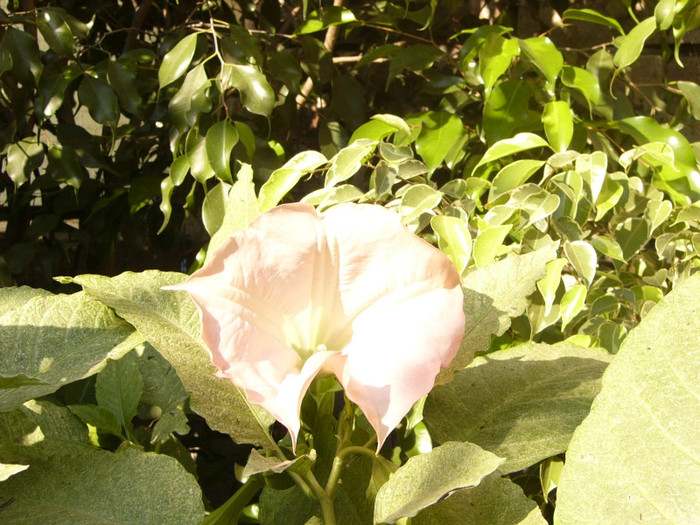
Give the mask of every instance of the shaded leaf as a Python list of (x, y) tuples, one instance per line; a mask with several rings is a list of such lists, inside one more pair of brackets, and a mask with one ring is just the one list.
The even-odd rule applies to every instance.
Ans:
[(524, 495), (522, 490), (519, 486), (507, 479), (501, 477), (500, 472), (494, 472), (483, 479), (476, 487), (459, 490), (448, 497), (421, 511), (412, 521), (412, 525), (444, 525), (448, 524), (471, 525), (543, 525), (547, 523), (540, 512), (535, 502)]
[(13, 350), (0, 352), (0, 368), (6, 376), (19, 375), (37, 379), (43, 383), (0, 390), (0, 410), (7, 410), (27, 400), (54, 392), (61, 386), (97, 373), (106, 363), (109, 358), (118, 359), (138, 342), (138, 338), (130, 338), (134, 328), (117, 317), (106, 307), (82, 293), (70, 295), (40, 296), (31, 299), (0, 317), (0, 348)]
[(452, 382), (435, 388), (428, 396), (424, 410), (424, 420), (433, 438), (439, 442), (452, 441), (468, 441), (507, 459), (500, 469), (504, 473), (517, 471), (541, 460), (565, 451), (575, 429), (588, 414), (591, 403), (600, 390), (600, 379), (612, 356), (600, 348), (583, 348), (566, 342), (553, 345), (528, 343), (475, 358), (467, 368), (456, 374)]
[(194, 478), (174, 459), (165, 455), (141, 452), (131, 447), (114, 453), (97, 449), (87, 450), (79, 456), (67, 458), (54, 458), (49, 461), (33, 463), (31, 468), (3, 482), (3, 497), (13, 502), (3, 508), (3, 521), (9, 523), (24, 522), (65, 524), (105, 522), (114, 523), (151, 523), (198, 524), (204, 516), (201, 492)]
[(464, 296), (464, 310), (466, 319), (465, 332), (459, 352), (448, 368), (441, 370), (436, 380), (436, 384), (443, 384), (449, 381), (456, 372), (462, 369), (471, 362), (475, 353), (487, 349), (490, 344), (492, 335), (501, 336), (510, 325), (511, 319), (520, 315), (524, 312), (528, 302), (527, 298), (536, 288), (536, 282), (546, 275), (546, 264), (557, 257), (555, 246), (549, 246), (524, 255), (510, 255), (504, 259), (472, 272), (465, 276), (462, 280)]
[(204, 417), (211, 428), (228, 433), (239, 443), (270, 444), (267, 428), (272, 422), (271, 416), (249, 404), (243, 393), (227, 380), (216, 376), (216, 369), (212, 363), (208, 352), (199, 338), (199, 317), (194, 304), (186, 293), (160, 290), (162, 286), (178, 284), (185, 278), (184, 274), (148, 271), (141, 273), (125, 273), (113, 278), (94, 275), (85, 275), (74, 278), (89, 294), (115, 310), (120, 316), (133, 324), (139, 331), (175, 368), (186, 389), (191, 393), (190, 407)]

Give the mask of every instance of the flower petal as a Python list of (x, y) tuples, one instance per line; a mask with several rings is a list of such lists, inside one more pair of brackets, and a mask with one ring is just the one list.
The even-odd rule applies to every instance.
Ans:
[(329, 249), (321, 220), (313, 207), (302, 203), (280, 206), (262, 215), (246, 230), (234, 234), (218, 249), (210, 255), (205, 265), (183, 283), (172, 288), (186, 290), (198, 306), (202, 320), (202, 337), (221, 373), (246, 392), (249, 400), (265, 408), (296, 435), (299, 428), (299, 406), (306, 388), (317, 371), (318, 357), (305, 368), (304, 361), (320, 343), (321, 331), (330, 325), (331, 316), (339, 317), (343, 323), (342, 311), (338, 310), (337, 255)]
[(401, 224), (398, 215), (381, 207), (368, 205), (340, 205), (329, 210), (323, 218), (330, 245), (337, 246), (340, 268), (339, 282), (341, 298), (349, 323), (342, 331), (351, 338), (343, 351), (347, 361), (339, 378), (350, 399), (359, 406), (377, 432), (379, 447), (415, 403), (431, 390), (440, 367), (447, 367), (457, 353), (464, 331), (463, 295), (457, 270), (443, 253), (413, 234)]

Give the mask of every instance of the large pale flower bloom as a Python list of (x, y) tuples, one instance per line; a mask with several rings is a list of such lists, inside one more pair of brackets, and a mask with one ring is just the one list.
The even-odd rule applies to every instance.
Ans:
[(313, 379), (321, 372), (335, 374), (350, 400), (360, 407), (377, 434), (379, 447), (416, 402), (433, 388), (436, 374), (456, 356), (464, 329), (463, 299), (458, 272), (443, 253), (405, 229), (397, 214), (376, 205), (341, 204), (320, 215), (308, 204), (290, 204), (277, 207), (256, 219), (249, 228), (233, 235), (209, 257), (206, 264), (176, 288), (188, 291), (201, 312), (202, 336), (220, 373), (245, 392), (250, 402), (261, 406), (288, 428), (294, 444), (300, 428), (299, 416), (302, 399)]

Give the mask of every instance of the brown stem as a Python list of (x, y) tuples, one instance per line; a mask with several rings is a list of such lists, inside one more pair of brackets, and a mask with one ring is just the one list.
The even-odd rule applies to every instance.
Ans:
[[(324, 41), (324, 45), (331, 55), (337, 41), (340, 29), (338, 25), (328, 27)], [(296, 99), (298, 110), (302, 107), (312, 91), (314, 86), (313, 78), (309, 76), (302, 87), (301, 92)], [(342, 7), (345, 0), (333, 0), (333, 7)]]
[(131, 26), (128, 30), (128, 34), (122, 51), (124, 53), (134, 48), (136, 44), (139, 33), (142, 28), (149, 10), (152, 4), (153, 0), (142, 0), (142, 1), (134, 13)]

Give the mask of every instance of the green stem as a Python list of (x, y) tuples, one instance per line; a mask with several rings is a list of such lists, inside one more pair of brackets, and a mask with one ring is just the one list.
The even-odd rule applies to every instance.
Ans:
[(308, 485), (314, 493), (321, 507), (322, 517), (324, 525), (335, 525), (336, 523), (332, 494), (331, 494), (320, 485), (311, 471), (309, 471), (305, 474), (304, 478)]
[(246, 481), (223, 505), (208, 515), (201, 525), (207, 525), (237, 523), (238, 516), (250, 501), (265, 484), (261, 476), (253, 476)]

